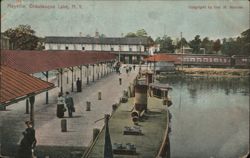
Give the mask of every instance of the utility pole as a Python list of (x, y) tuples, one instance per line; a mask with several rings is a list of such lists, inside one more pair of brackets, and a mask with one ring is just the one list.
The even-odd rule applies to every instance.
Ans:
[(139, 54), (140, 52), (139, 61), (139, 74), (141, 77), (141, 42), (140, 40), (139, 51), (140, 51)]
[(119, 52), (118, 56), (119, 60), (118, 60), (120, 63), (120, 57), (121, 45), (119, 43)]

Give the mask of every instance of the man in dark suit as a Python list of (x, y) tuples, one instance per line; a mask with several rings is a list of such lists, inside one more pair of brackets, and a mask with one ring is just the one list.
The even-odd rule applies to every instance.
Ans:
[(68, 109), (68, 111), (69, 117), (73, 117), (73, 112), (75, 112), (74, 103), (73, 99), (69, 94), (69, 92), (66, 92), (65, 102)]

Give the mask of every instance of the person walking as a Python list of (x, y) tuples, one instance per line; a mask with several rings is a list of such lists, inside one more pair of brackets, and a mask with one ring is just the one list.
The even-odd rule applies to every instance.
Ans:
[(64, 116), (64, 112), (66, 111), (65, 104), (65, 97), (64, 99), (63, 94), (61, 91), (58, 95), (57, 102), (57, 117), (59, 118), (63, 118)]
[(17, 158), (33, 158), (34, 149), (36, 145), (37, 141), (35, 135), (35, 129), (33, 127), (33, 123), (30, 121), (26, 121), (25, 123), (27, 127), (23, 133), (23, 137), (20, 144), (18, 152), (18, 154)]
[(65, 102), (68, 110), (68, 113), (69, 117), (73, 117), (73, 112), (75, 112), (74, 103), (73, 99), (69, 94), (69, 92), (66, 92)]

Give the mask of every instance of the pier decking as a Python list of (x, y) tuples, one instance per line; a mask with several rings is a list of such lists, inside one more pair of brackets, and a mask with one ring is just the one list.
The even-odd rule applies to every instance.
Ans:
[[(163, 106), (161, 99), (151, 98), (148, 99), (148, 107), (149, 111), (145, 115), (145, 116), (138, 126), (141, 128), (143, 135), (123, 135), (123, 131), (125, 126), (130, 126), (128, 127), (134, 126), (131, 117), (131, 110), (133, 107), (133, 97), (127, 103), (123, 103), (112, 116), (109, 122), (109, 128), (111, 140), (112, 144), (116, 143), (120, 143), (124, 145), (127, 143), (135, 144), (136, 148), (136, 154), (132, 155), (122, 155), (114, 154), (114, 158), (151, 158), (156, 157), (159, 150), (161, 146), (167, 126), (167, 122), (168, 117), (167, 106)], [(105, 135), (103, 130), (100, 134), (92, 149), (86, 157), (91, 158), (98, 158), (103, 157), (104, 153), (104, 139)]]
[[(75, 103), (76, 112), (73, 114), (74, 118), (68, 118), (68, 113), (65, 111), (65, 118), (67, 121), (68, 132), (61, 132), (61, 119), (56, 117), (56, 99), (60, 88), (58, 87), (49, 91), (50, 98), (48, 106), (45, 103), (45, 93), (36, 96), (35, 113), (35, 126), (37, 142), (36, 155), (43, 157), (47, 155), (51, 158), (58, 158), (56, 157), (66, 158), (70, 157), (70, 153), (74, 151), (82, 152), (83, 154), (85, 148), (92, 142), (93, 128), (97, 128), (101, 129), (104, 123), (102, 121), (95, 123), (93, 121), (100, 119), (106, 114), (110, 114), (112, 111), (112, 104), (117, 103), (122, 95), (124, 89), (126, 89), (136, 76), (138, 70), (130, 72), (128, 76), (123, 68), (122, 74), (120, 75), (113, 73), (98, 80), (97, 79), (97, 75), (95, 75), (95, 82), (91, 82), (87, 87), (86, 82), (86, 75), (83, 79), (84, 86), (81, 93), (77, 93), (75, 92), (71, 93)], [(0, 140), (2, 148), (2, 154), (11, 154), (15, 155), (15, 151), (22, 136), (22, 133), (25, 128), (24, 121), (29, 119), (29, 115), (25, 114), (25, 101), (21, 101), (21, 102), (8, 106), (6, 111), (1, 111), (0, 114), (1, 119), (0, 124), (1, 129), (0, 132)], [(64, 78), (63, 83), (65, 87), (65, 91), (71, 91), (71, 80), (68, 84)], [(91, 111), (86, 111), (86, 101), (91, 101)], [(102, 91), (102, 100), (98, 100), (98, 92)], [(122, 77), (122, 85), (119, 85), (119, 78)], [(54, 80), (55, 84), (58, 80)], [(78, 71), (77, 76), (80, 75)], [(66, 79), (66, 72), (64, 76)]]

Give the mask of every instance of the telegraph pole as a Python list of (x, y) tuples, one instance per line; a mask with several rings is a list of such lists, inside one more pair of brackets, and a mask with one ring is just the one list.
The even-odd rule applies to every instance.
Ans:
[(139, 49), (140, 53), (139, 51), (140, 54), (139, 59), (139, 75), (141, 75), (141, 40), (140, 42), (140, 46), (139, 44), (140, 51)]

